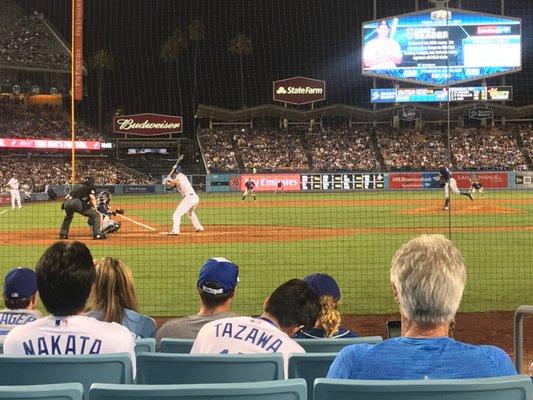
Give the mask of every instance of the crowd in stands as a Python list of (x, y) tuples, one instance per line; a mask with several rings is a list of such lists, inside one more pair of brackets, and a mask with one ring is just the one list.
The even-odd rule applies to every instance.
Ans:
[(447, 149), (444, 143), (444, 138), (442, 133), (434, 132), (422, 133), (412, 130), (382, 130), (377, 133), (378, 146), (384, 161), (386, 169), (399, 170), (434, 170), (439, 168), (446, 164), (447, 160)]
[(212, 172), (222, 172), (237, 171), (239, 168), (231, 140), (235, 130), (209, 129), (201, 129), (198, 137), (201, 144), (205, 162), (207, 169)]
[[(71, 127), (69, 117), (60, 108), (47, 106), (26, 108), (21, 105), (14, 107), (6, 103), (0, 103), (0, 122), (1, 124), (0, 137), (4, 137), (22, 139), (41, 139), (64, 140), (70, 140), (71, 136)], [(101, 141), (105, 139), (95, 128), (81, 121), (76, 123), (76, 135), (78, 140), (92, 140)]]
[[(304, 171), (309, 169), (311, 163), (312, 170), (319, 172), (361, 170), (437, 170), (448, 163), (447, 134), (439, 131), (425, 130), (381, 128), (376, 129), (344, 126), (335, 128), (327, 127), (314, 128), (310, 130), (306, 127), (292, 127), (288, 129), (271, 130), (263, 129), (202, 129), (199, 136), (208, 172), (239, 172), (250, 171), (255, 167), (258, 172)], [(454, 167), (460, 169), (527, 170), (527, 162), (517, 141), (512, 133), (495, 129), (465, 128), (456, 128), (452, 133), (450, 142)], [(533, 142), (531, 130), (520, 129), (526, 152), (533, 153)], [(238, 161), (242, 156), (242, 164)]]
[[(220, 257), (208, 259), (200, 269), (196, 284), (199, 300), (199, 310), (196, 315), (170, 320), (157, 331), (154, 320), (140, 313), (131, 272), (121, 260), (111, 257), (95, 260), (87, 246), (79, 241), (59, 241), (50, 246), (38, 261), (34, 272), (31, 268), (14, 268), (5, 276), (3, 296), (6, 308), (0, 312), (0, 326), (5, 335), (3, 353), (11, 356), (65, 354), (77, 354), (130, 353), (134, 378), (136, 371), (136, 362), (134, 337), (156, 337), (159, 344), (163, 338), (194, 339), (190, 354), (254, 354), (277, 353), (283, 355), (286, 377), (289, 354), (306, 352), (295, 338), (309, 340), (355, 336), (356, 334), (342, 327), (337, 307), (342, 293), (332, 276), (314, 272), (303, 279), (293, 278), (281, 284), (263, 301), (257, 298), (259, 317), (239, 316), (232, 312), (232, 304), (236, 296), (240, 270), (235, 263)], [(373, 344), (357, 344), (345, 347), (337, 354), (329, 369), (328, 378), (379, 380), (416, 380), (480, 378), (517, 375), (516, 370), (508, 354), (498, 347), (463, 343), (452, 338), (452, 326), (467, 280), (467, 270), (463, 256), (451, 241), (441, 235), (421, 235), (403, 244), (393, 257), (390, 268), (392, 291), (398, 305), (401, 317), (401, 336)], [(35, 309), (39, 296), (49, 316), (42, 317)]]
[(375, 170), (379, 169), (379, 163), (372, 147), (368, 133), (361, 129), (346, 127), (339, 128), (326, 128), (314, 130), (306, 133), (310, 153), (313, 160), (313, 170), (317, 171), (366, 170)]
[[(29, 156), (25, 157), (0, 157), (0, 182), (4, 185), (12, 176), (16, 176), (22, 186), (27, 184), (32, 192), (43, 192), (46, 185), (57, 185), (70, 184), (71, 170), (71, 164), (69, 159), (64, 157), (48, 157)], [(77, 167), (78, 171), (90, 171), (91, 175), (94, 178), (96, 185), (121, 184), (141, 185), (154, 183), (153, 181), (138, 173), (104, 158), (77, 158)]]
[(522, 127), (519, 131), (520, 134), (524, 144), (524, 148), (526, 149), (527, 153), (532, 161), (533, 159), (533, 130), (530, 128), (526, 129), (526, 128), (522, 129)]
[(526, 162), (515, 138), (510, 132), (504, 132), (498, 129), (486, 130), (480, 132), (477, 128), (462, 129), (455, 129), (451, 137), (451, 148), (458, 167), (462, 169), (478, 169), (481, 167), (485, 169), (508, 170), (508, 169), (521, 170), (527, 170)]
[(2, 11), (0, 15), (0, 41), (2, 45), (0, 48), (0, 64), (51, 69), (69, 70), (70, 66), (70, 57), (67, 51), (45, 23), (42, 16), (35, 12), (30, 15), (25, 15), (14, 5), (10, 1), (2, 0), (0, 4)]
[(299, 132), (296, 130), (283, 130), (281, 131), (265, 129), (257, 129), (253, 130), (247, 129), (235, 131), (234, 135), (235, 141), (242, 155), (244, 170), (250, 170), (255, 167), (259, 167), (262, 171), (272, 172), (277, 171), (304, 170), (309, 170), (308, 161), (304, 150)]

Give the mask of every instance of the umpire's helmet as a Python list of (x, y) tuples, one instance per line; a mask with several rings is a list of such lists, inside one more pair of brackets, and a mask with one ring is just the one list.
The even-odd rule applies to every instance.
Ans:
[(100, 203), (109, 204), (109, 203), (111, 199), (111, 194), (109, 191), (105, 190), (98, 194), (98, 202)]
[(92, 177), (88, 176), (83, 179), (82, 184), (88, 186), (94, 186), (94, 179)]

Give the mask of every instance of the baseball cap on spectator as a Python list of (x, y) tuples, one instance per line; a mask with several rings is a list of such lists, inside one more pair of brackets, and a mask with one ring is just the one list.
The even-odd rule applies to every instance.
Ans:
[(198, 288), (207, 293), (215, 295), (220, 295), (227, 294), (233, 291), (239, 281), (238, 274), (238, 266), (234, 263), (222, 257), (215, 257), (207, 260), (200, 269), (199, 276), (197, 283)]
[(320, 297), (328, 295), (332, 297), (336, 300), (340, 300), (340, 289), (338, 285), (334, 279), (330, 275), (323, 273), (316, 273), (306, 276), (303, 280), (313, 289), (316, 294)]
[(4, 297), (10, 299), (16, 300), (29, 298), (35, 294), (38, 290), (36, 282), (36, 275), (34, 271), (28, 268), (18, 267), (8, 272), (4, 280)]

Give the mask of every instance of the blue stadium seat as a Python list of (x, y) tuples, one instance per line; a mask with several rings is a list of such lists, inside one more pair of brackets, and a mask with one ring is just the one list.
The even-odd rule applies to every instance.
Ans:
[(294, 354), (290, 355), (288, 365), (288, 379), (301, 378), (305, 379), (307, 386), (307, 397), (309, 400), (313, 400), (313, 386), (316, 378), (325, 378), (333, 361), (338, 353), (304, 353), (300, 354)]
[(523, 375), (516, 376), (474, 379), (402, 381), (388, 381), (350, 380), (328, 379), (320, 378), (315, 381), (314, 388), (314, 400), (327, 400), (331, 399), (340, 400), (410, 400), (435, 399), (458, 400), (532, 400), (533, 394), (533, 384), (529, 376)]
[(78, 383), (66, 383), (62, 384), (38, 385), (12, 386), (0, 386), (0, 399), (20, 400), (24, 399), (39, 400), (82, 400), (83, 396), (83, 386)]
[(348, 338), (334, 339), (296, 339), (296, 342), (304, 348), (307, 353), (326, 353), (339, 352), (344, 347), (349, 345), (366, 343), (373, 344), (381, 342), (383, 338), (380, 336), (369, 336), (365, 337)]
[(83, 385), (85, 398), (88, 399), (89, 388), (92, 383), (132, 383), (132, 368), (129, 354), (123, 353), (108, 354), (73, 356), (69, 355), (61, 356), (26, 356), (16, 357), (4, 355), (0, 356), (0, 385), (41, 385), (55, 383), (65, 383), (78, 382)]
[(135, 340), (135, 354), (138, 354), (142, 352), (155, 352), (156, 345), (156, 341), (155, 338), (139, 338)]
[(94, 384), (90, 391), (90, 400), (137, 400), (141, 399), (160, 400), (176, 400), (183, 399), (206, 400), (269, 400), (273, 399), (280, 400), (306, 400), (306, 385), (303, 379), (275, 381), (243, 383), (209, 384), (179, 385), (128, 385)]
[(162, 338), (160, 346), (160, 352), (167, 353), (172, 353), (189, 354), (195, 339), (180, 339)]
[(213, 383), (251, 382), (283, 379), (284, 375), (283, 362), (283, 356), (279, 354), (201, 355), (152, 353), (140, 353), (137, 358), (137, 384), (180, 384)]

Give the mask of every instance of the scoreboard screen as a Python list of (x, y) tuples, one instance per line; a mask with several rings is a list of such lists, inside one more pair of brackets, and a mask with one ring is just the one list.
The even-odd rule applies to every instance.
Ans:
[(377, 173), (350, 173), (346, 174), (338, 173), (332, 174), (301, 174), (301, 191), (343, 191), (366, 190), (384, 189), (384, 175)]
[(458, 9), (432, 9), (365, 22), (362, 26), (362, 46), (363, 50), (362, 63), (362, 74), (389, 79), (413, 82), (436, 86), (451, 85), (519, 71), (522, 67), (521, 38), (521, 20), (518, 18), (474, 12)]

